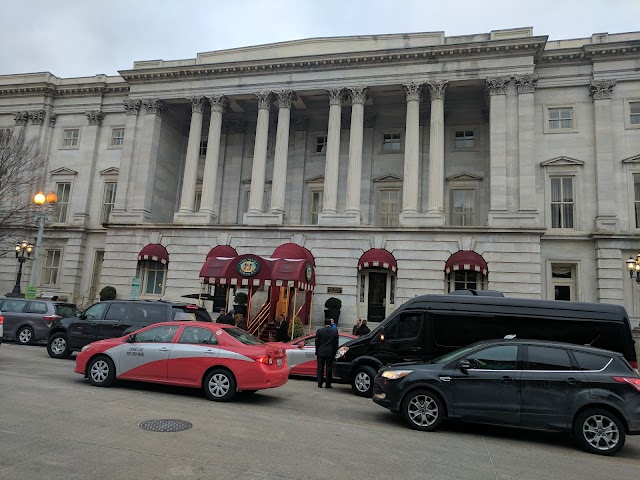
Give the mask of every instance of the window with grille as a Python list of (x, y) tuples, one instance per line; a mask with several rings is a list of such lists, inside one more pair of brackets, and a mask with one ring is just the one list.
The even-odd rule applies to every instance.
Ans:
[(325, 154), (327, 145), (328, 137), (326, 136), (317, 136), (316, 139), (316, 144), (315, 153), (318, 154)]
[(463, 131), (455, 131), (454, 140), (454, 149), (458, 150), (469, 149), (474, 148), (474, 134), (473, 130), (465, 130)]
[(323, 206), (323, 190), (312, 190), (310, 197), (310, 223), (313, 225), (318, 225), (319, 215), (322, 210)]
[(165, 281), (167, 269), (167, 265), (160, 262), (150, 261), (139, 261), (138, 266), (137, 277), (141, 279), (141, 284), (140, 288), (144, 295), (163, 295), (165, 287)]
[(208, 140), (207, 139), (203, 139), (200, 141), (199, 150), (199, 155), (202, 156), (206, 156), (208, 144)]
[(452, 225), (459, 226), (468, 226), (475, 225), (475, 191), (468, 189), (452, 190), (452, 203), (453, 207), (452, 216)]
[[(263, 197), (262, 212), (269, 212), (271, 204), (271, 184), (265, 187)], [(250, 194), (250, 188), (245, 191), (245, 197), (244, 201), (245, 205), (244, 210), (245, 214), (249, 210)]]
[(574, 205), (573, 182), (573, 177), (557, 177), (551, 179), (551, 214), (552, 228), (559, 228), (570, 229), (574, 228)]
[(383, 136), (383, 140), (382, 151), (388, 153), (393, 153), (401, 151), (401, 133), (384, 133)]
[(573, 129), (573, 107), (563, 107), (561, 108), (548, 108), (548, 118), (549, 124), (548, 126), (550, 130), (567, 129)]
[(70, 191), (71, 183), (68, 182), (56, 183), (56, 192), (58, 200), (54, 207), (53, 218), (53, 222), (60, 223), (66, 223), (67, 221), (69, 203), (70, 195)]
[(379, 226), (387, 227), (388, 226), (395, 226), (399, 225), (400, 197), (400, 189), (394, 189), (392, 190), (380, 190), (379, 195), (380, 200), (379, 205)]
[(42, 285), (47, 286), (57, 286), (59, 281), (59, 273), (61, 261), (61, 250), (57, 249), (50, 249), (45, 251), (42, 274)]
[(110, 146), (114, 147), (121, 146), (123, 145), (124, 139), (124, 135), (125, 129), (121, 127), (117, 127), (112, 129), (112, 132)]
[(73, 129), (63, 129), (62, 146), (64, 148), (74, 148), (78, 146), (79, 142), (79, 128)]
[(630, 110), (630, 116), (629, 120), (631, 125), (640, 125), (640, 102), (630, 102), (629, 106)]
[(451, 272), (446, 276), (448, 293), (456, 290), (469, 289), (483, 290), (487, 289), (487, 276), (474, 270), (456, 270)]
[(576, 279), (575, 264), (561, 264), (555, 263), (551, 265), (551, 277), (552, 295), (551, 299), (560, 300), (571, 301), (575, 300), (576, 290)]
[(105, 224), (109, 222), (109, 217), (115, 203), (117, 184), (116, 182), (106, 182), (104, 191), (101, 218), (101, 223)]
[(198, 212), (199, 211), (201, 207), (202, 193), (202, 181), (197, 181), (196, 186), (196, 190), (194, 196), (194, 212)]

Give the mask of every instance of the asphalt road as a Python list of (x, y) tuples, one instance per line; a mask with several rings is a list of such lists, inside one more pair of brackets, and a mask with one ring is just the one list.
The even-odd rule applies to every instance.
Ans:
[[(74, 360), (53, 360), (42, 346), (0, 345), (0, 480), (45, 479), (333, 479), (489, 479), (637, 479), (640, 471), (640, 437), (629, 437), (623, 450), (615, 457), (596, 456), (577, 450), (567, 435), (463, 424), (446, 424), (439, 432), (425, 433), (408, 430), (399, 417), (365, 399), (353, 396), (348, 385), (336, 385), (332, 390), (318, 389), (313, 380), (295, 379), (280, 388), (258, 392), (255, 396), (224, 404), (207, 401), (201, 391), (121, 381), (111, 388), (95, 388), (73, 371)], [(175, 434), (144, 431), (137, 424), (149, 419), (180, 419), (193, 423), (193, 428)]]

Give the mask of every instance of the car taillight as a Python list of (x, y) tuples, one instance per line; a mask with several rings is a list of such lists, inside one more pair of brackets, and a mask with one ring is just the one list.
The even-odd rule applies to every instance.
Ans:
[(638, 391), (640, 392), (640, 378), (624, 377), (612, 377), (616, 382), (623, 383), (628, 383)]
[(273, 359), (272, 357), (268, 355), (263, 355), (265, 356), (260, 356), (255, 358), (256, 361), (267, 365), (272, 365), (273, 363)]
[(4, 316), (2, 315), (0, 315), (0, 324), (3, 324), (4, 320)]
[(198, 306), (194, 305), (186, 305), (185, 308), (187, 309), (191, 309), (198, 310), (199, 308)]
[(43, 319), (48, 326), (50, 327), (53, 322), (58, 319), (61, 319), (62, 317), (58, 315), (54, 314), (52, 315), (47, 315), (43, 316)]
[(638, 368), (638, 362), (636, 361), (631, 361), (629, 362), (631, 366), (635, 369), (636, 369), (637, 372)]

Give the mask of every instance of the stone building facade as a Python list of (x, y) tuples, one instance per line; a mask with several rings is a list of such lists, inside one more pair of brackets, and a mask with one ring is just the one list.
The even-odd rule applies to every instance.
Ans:
[[(129, 298), (133, 276), (141, 279), (141, 298), (176, 299), (211, 287), (201, 284), (199, 273), (209, 251), (217, 245), (231, 246), (238, 253), (269, 257), (282, 243), (296, 243), (311, 252), (315, 261), (314, 323), (320, 322), (326, 298), (333, 296), (342, 299), (342, 319), (350, 325), (357, 316), (379, 319), (413, 296), (469, 287), (499, 290), (510, 296), (624, 304), (636, 322), (640, 317), (640, 293), (625, 271), (625, 260), (640, 251), (640, 33), (596, 34), (589, 38), (552, 41), (525, 28), (446, 38), (444, 32), (312, 39), (197, 54), (196, 59), (137, 62), (119, 75), (61, 79), (49, 73), (0, 76), (0, 128), (26, 128), (45, 152), (45, 190), (57, 191), (60, 200), (46, 226), (36, 282), (44, 295), (57, 295), (84, 302), (95, 297), (101, 285), (115, 285), (119, 298)], [(18, 266), (14, 258), (0, 258), (0, 290), (11, 291)], [(144, 255), (145, 247), (162, 245), (166, 258)]]

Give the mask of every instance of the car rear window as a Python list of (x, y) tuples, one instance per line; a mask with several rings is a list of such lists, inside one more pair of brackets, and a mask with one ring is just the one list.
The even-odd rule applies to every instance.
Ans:
[(30, 302), (27, 308), (27, 313), (37, 313), (41, 314), (43, 313), (47, 313), (48, 309), (47, 304), (44, 302), (31, 301), (33, 302)]
[(571, 360), (566, 349), (537, 346), (528, 346), (528, 370), (561, 371), (568, 371), (572, 370)]
[(73, 317), (78, 310), (76, 306), (72, 304), (71, 305), (65, 304), (59, 304), (55, 305), (55, 313), (60, 316), (64, 318), (67, 317)]
[(3, 302), (2, 307), (3, 312), (8, 313), (22, 313), (24, 310), (26, 305), (26, 301), (22, 300), (16, 300), (8, 299)]
[(243, 330), (242, 329), (233, 327), (234, 328), (228, 328), (224, 329), (224, 331), (242, 343), (248, 345), (260, 345), (265, 344), (264, 342)]
[(607, 365), (611, 359), (611, 357), (589, 353), (581, 352), (574, 351), (573, 353), (576, 360), (578, 364), (580, 370), (590, 370), (595, 371), (603, 369)]
[(135, 322), (149, 324), (161, 322), (170, 320), (167, 317), (167, 304), (138, 303), (131, 306), (130, 319)]

